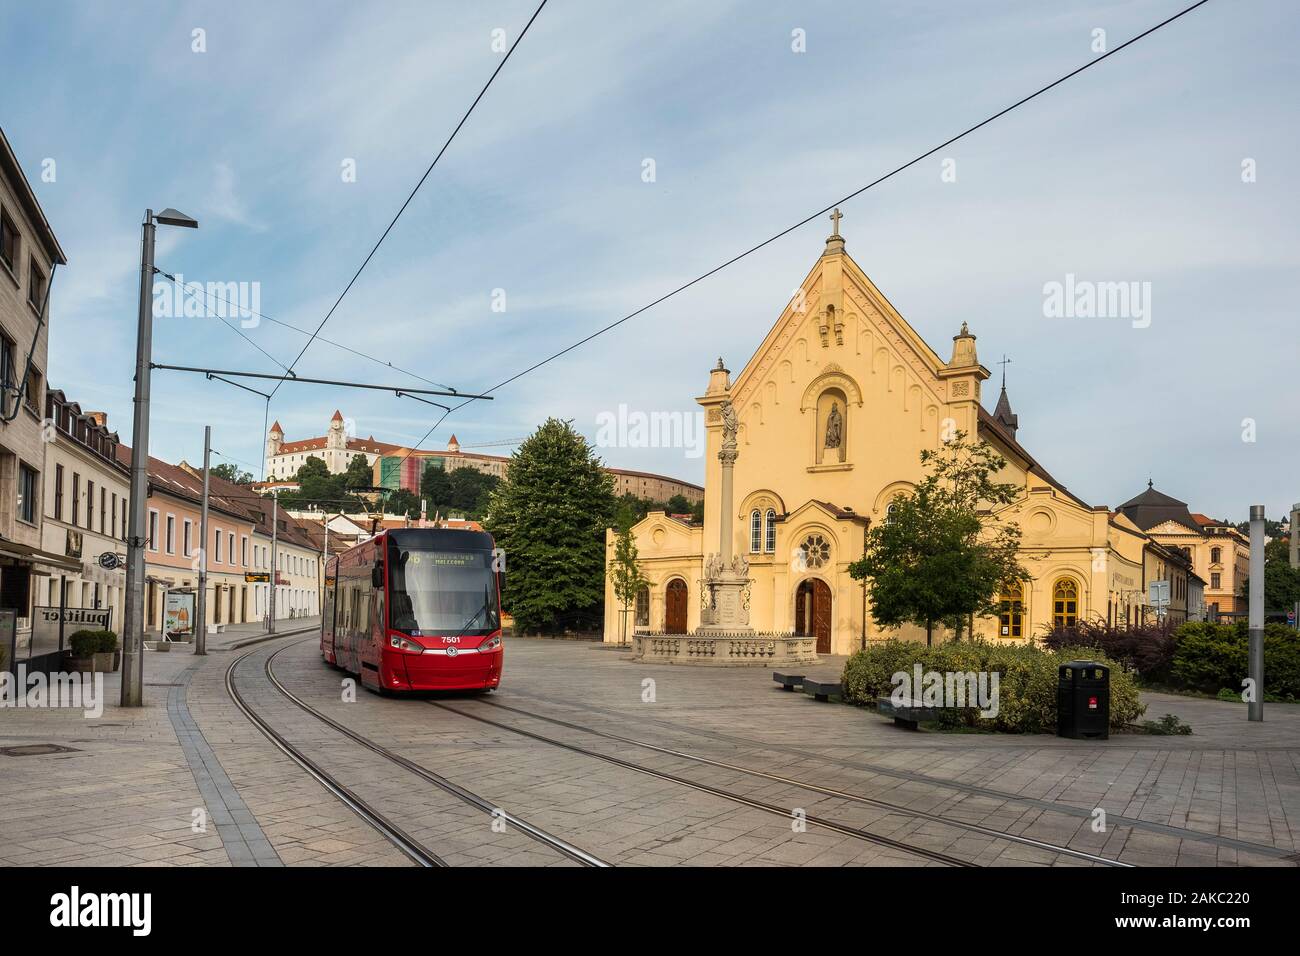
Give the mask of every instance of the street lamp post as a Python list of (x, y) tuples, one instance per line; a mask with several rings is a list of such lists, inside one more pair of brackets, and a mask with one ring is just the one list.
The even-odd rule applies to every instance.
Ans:
[(1249, 511), (1250, 549), (1248, 587), (1248, 676), (1251, 682), (1252, 697), (1248, 703), (1248, 721), (1263, 721), (1265, 600), (1265, 507), (1261, 505), (1251, 505)]
[(122, 677), (120, 702), (123, 707), (141, 706), (143, 702), (143, 640), (147, 474), (149, 439), (150, 368), (152, 356), (152, 322), (151, 309), (156, 227), (157, 223), (187, 228), (197, 228), (197, 221), (170, 207), (155, 215), (151, 209), (147, 210), (142, 225), (142, 245), (139, 295), (132, 446), (129, 500), (129, 530), (127, 542), (126, 597), (124, 612)]

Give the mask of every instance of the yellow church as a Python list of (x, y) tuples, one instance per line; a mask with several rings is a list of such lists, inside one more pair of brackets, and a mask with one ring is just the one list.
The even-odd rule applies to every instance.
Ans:
[[(613, 643), (639, 636), (708, 634), (719, 625), (713, 581), (724, 565), (744, 584), (735, 622), (754, 635), (793, 636), (818, 654), (848, 654), (885, 637), (925, 640), (924, 628), (882, 629), (872, 622), (864, 586), (849, 576), (848, 565), (862, 555), (870, 524), (888, 520), (891, 500), (921, 478), (920, 454), (960, 431), (991, 443), (1008, 463), (998, 478), (1022, 489), (1016, 501), (997, 510), (995, 518), (1017, 522), (1022, 530), (1021, 562), (1032, 578), (1002, 595), (1001, 615), (973, 621), (975, 634), (990, 640), (1028, 641), (1055, 625), (1085, 619), (1123, 623), (1144, 600), (1148, 537), (1122, 514), (1085, 503), (1052, 476), (1016, 439), (1017, 423), (1004, 389), (993, 414), (981, 407), (981, 390), (990, 373), (978, 360), (975, 337), (963, 322), (946, 361), (917, 334), (845, 250), (837, 209), (824, 251), (753, 356), (734, 377), (719, 359), (698, 402), (704, 408), (707, 437), (704, 523), (698, 526), (656, 511), (632, 527), (642, 572), (648, 581), (626, 613), (606, 575), (604, 640)], [(607, 571), (614, 557), (615, 532), (606, 532)]]

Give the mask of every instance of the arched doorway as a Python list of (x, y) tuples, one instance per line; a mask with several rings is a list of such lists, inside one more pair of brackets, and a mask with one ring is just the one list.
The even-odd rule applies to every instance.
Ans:
[(831, 653), (832, 594), (829, 586), (823, 581), (813, 578), (801, 582), (796, 591), (795, 628), (797, 635), (816, 636), (816, 652), (826, 654)]
[(668, 585), (666, 590), (665, 633), (672, 634), (686, 634), (687, 622), (687, 585), (681, 578), (674, 578)]

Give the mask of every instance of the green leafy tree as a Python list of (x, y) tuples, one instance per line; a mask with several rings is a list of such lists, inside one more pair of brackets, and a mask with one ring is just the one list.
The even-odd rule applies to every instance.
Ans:
[(353, 456), (344, 475), (347, 488), (369, 488), (374, 484), (372, 467), (367, 461), (365, 455), (359, 454)]
[(604, 588), (605, 532), (615, 512), (612, 477), (606, 474), (588, 442), (567, 423), (551, 417), (513, 453), (507, 477), (491, 496), (484, 523), (506, 555), (508, 568), (504, 605), (514, 616), (519, 632), (557, 632), (567, 627), (595, 627), (602, 614)]
[(418, 518), (420, 514), (420, 499), (412, 492), (406, 489), (398, 489), (387, 495), (384, 508), (387, 513), (401, 515), (412, 518)]
[(431, 462), (426, 464), (421, 480), (421, 496), (425, 501), (430, 515), (444, 508), (451, 497), (451, 486), (448, 472)]
[[(1291, 567), (1289, 563), (1289, 555), (1285, 550), (1270, 559), (1267, 547), (1266, 554), (1264, 578), (1264, 601), (1266, 613), (1281, 614), (1293, 609), (1300, 600), (1300, 569)], [(1249, 578), (1245, 578), (1242, 583), (1239, 594), (1244, 600), (1249, 598)]]
[(621, 527), (617, 533), (614, 557), (609, 569), (610, 577), (614, 592), (622, 607), (620, 634), (620, 643), (627, 643), (627, 616), (630, 608), (641, 588), (647, 585), (648, 581), (640, 569), (635, 539), (629, 527)]
[(678, 494), (669, 498), (665, 506), (668, 514), (688, 514), (692, 512), (692, 506), (688, 500), (684, 495)]
[(233, 483), (242, 485), (250, 483), (254, 480), (252, 474), (242, 470), (234, 463), (222, 463), (210, 467), (211, 474)]
[(486, 511), (491, 494), (501, 482), (498, 477), (481, 472), (473, 468), (464, 467), (453, 470), (448, 477), (449, 490), (446, 508), (463, 514), (467, 517), (476, 519), (481, 518)]
[(281, 507), (293, 510), (306, 509), (313, 505), (324, 511), (354, 511), (365, 510), (365, 505), (349, 489), (345, 475), (332, 475), (322, 459), (312, 456), (307, 459), (294, 475), (294, 480), (299, 486), (298, 491), (284, 491), (279, 494)]
[(992, 614), (998, 610), (997, 597), (1004, 586), (1029, 576), (1017, 559), (1021, 531), (1014, 522), (992, 523), (987, 509), (1012, 502), (1017, 493), (1017, 486), (992, 479), (1006, 462), (987, 442), (969, 442), (961, 431), (938, 451), (924, 450), (920, 461), (926, 473), (913, 492), (895, 497), (889, 519), (869, 529), (865, 556), (848, 566), (852, 578), (869, 582), (872, 617), (883, 627), (897, 627), (907, 623), (925, 626), (928, 646), (932, 644), (935, 623), (955, 623), (972, 614)]

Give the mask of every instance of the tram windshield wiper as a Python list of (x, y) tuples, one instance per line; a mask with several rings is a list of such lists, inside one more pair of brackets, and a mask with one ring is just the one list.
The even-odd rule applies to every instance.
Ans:
[(485, 599), (483, 605), (477, 610), (473, 614), (453, 637), (458, 638), (466, 633), (472, 626), (479, 616), (489, 609), (491, 602), (491, 597)]

